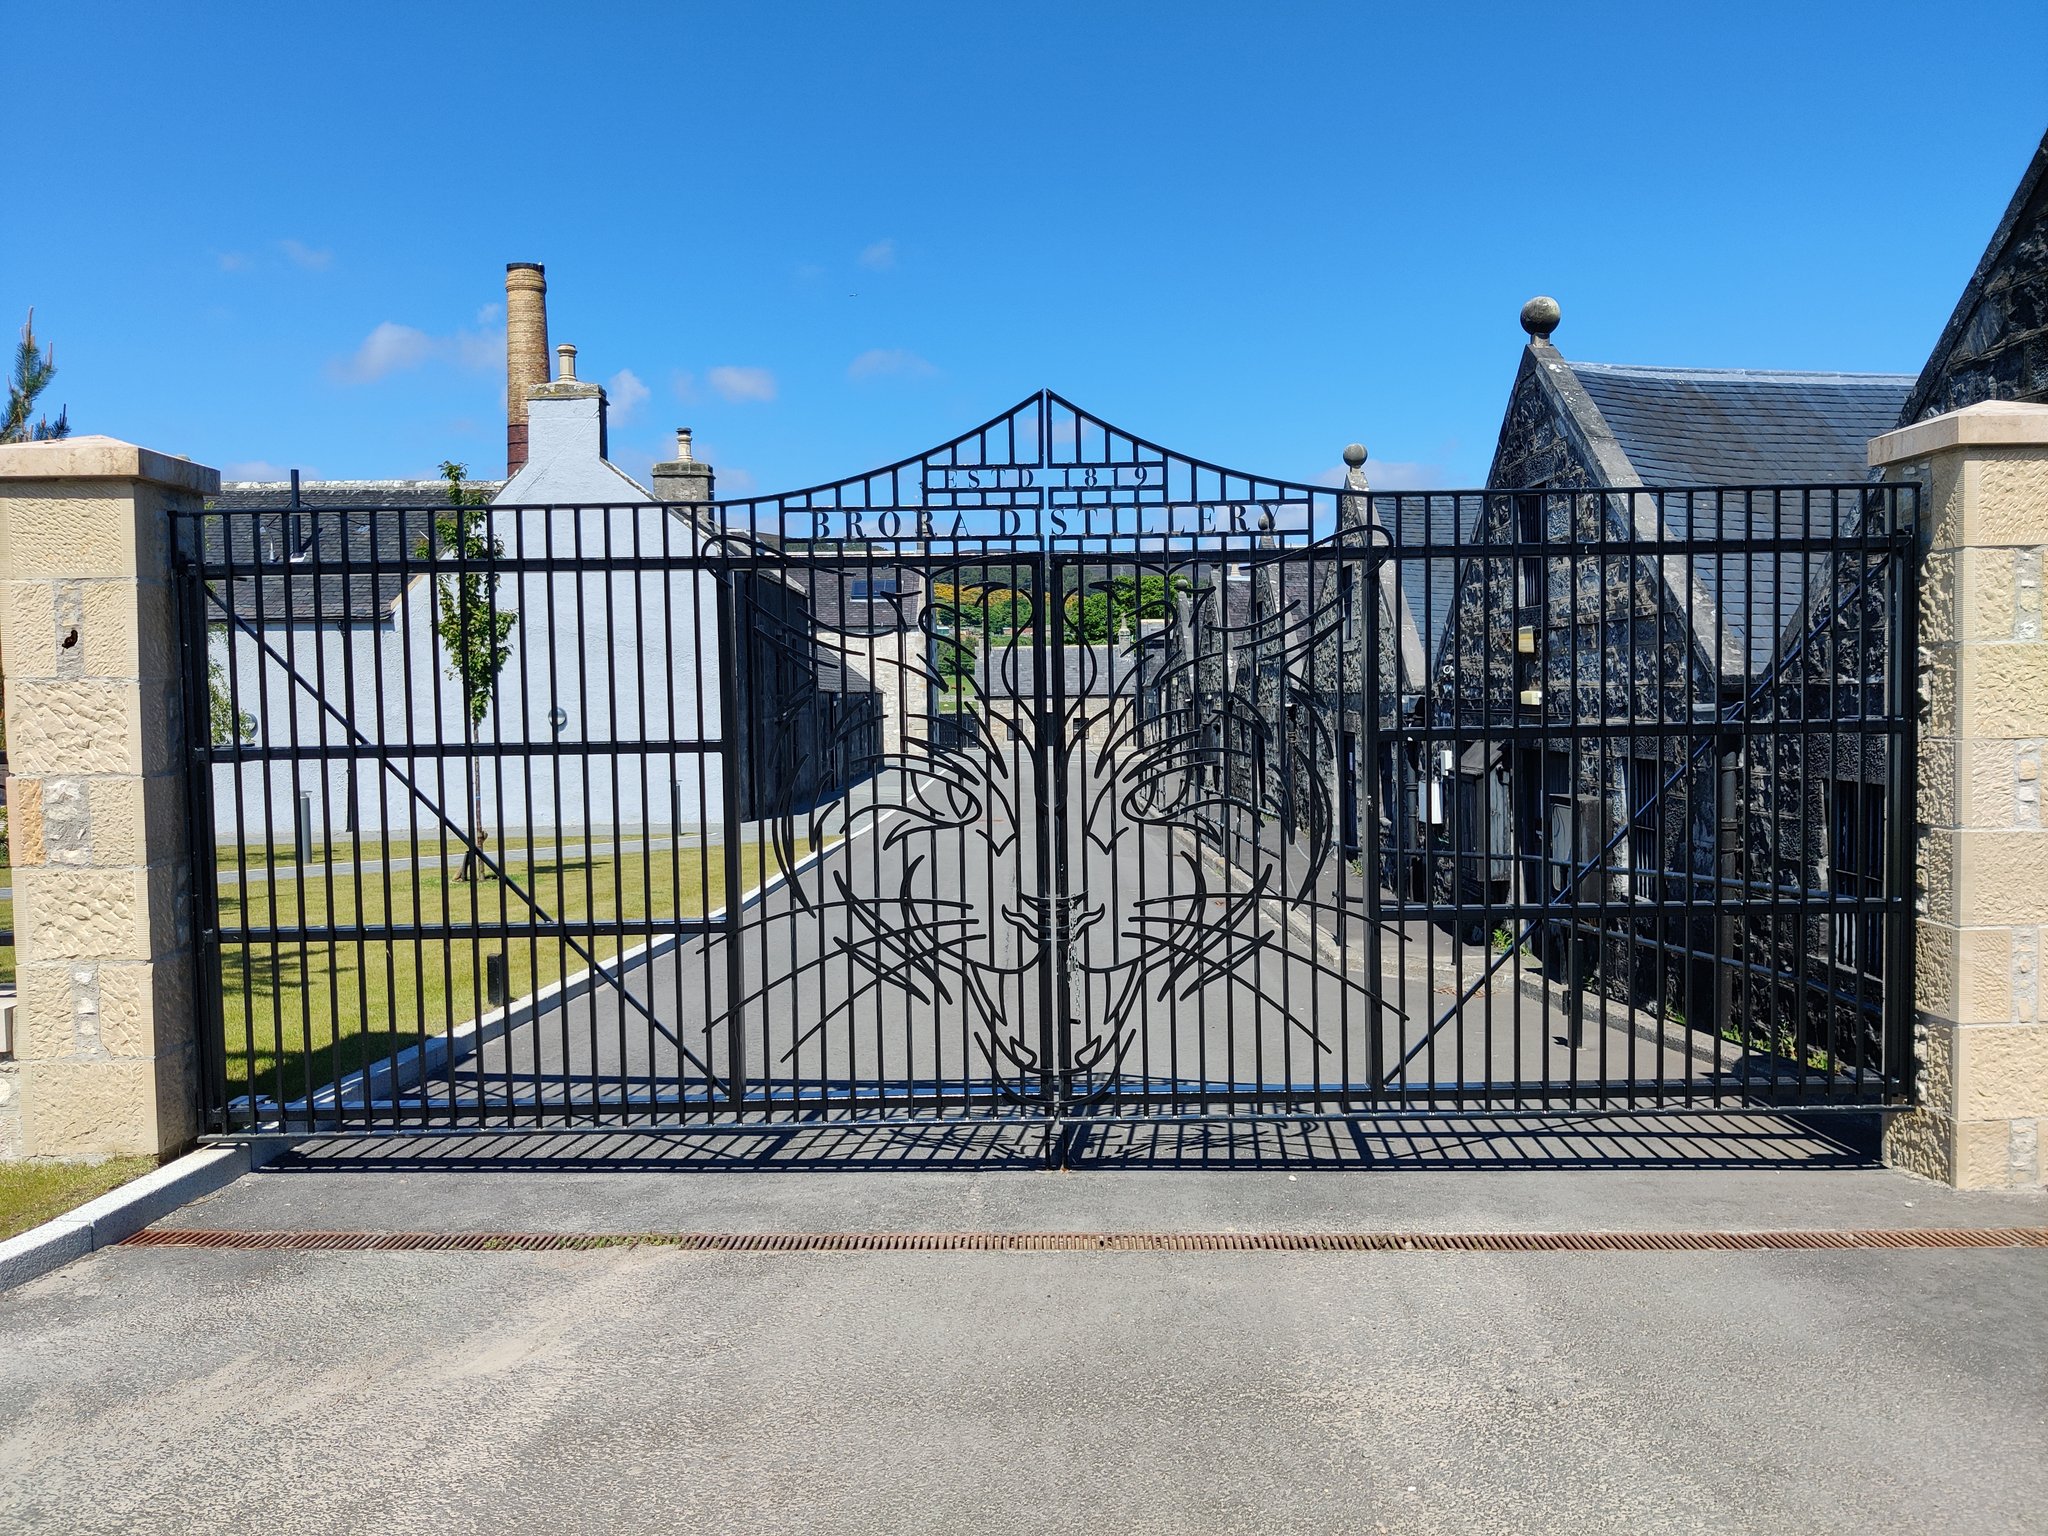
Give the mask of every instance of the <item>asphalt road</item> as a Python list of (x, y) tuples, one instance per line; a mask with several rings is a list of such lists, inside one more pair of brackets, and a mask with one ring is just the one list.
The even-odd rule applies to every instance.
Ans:
[[(1713, 1254), (687, 1254), (649, 1249), (544, 1254), (268, 1252), (119, 1248), (0, 1296), (0, 1530), (45, 1532), (862, 1532), (1696, 1532), (2039, 1531), (2048, 1488), (2039, 1427), (2048, 1420), (2048, 1250)], [(757, 1230), (1138, 1227), (1199, 1230), (1372, 1225), (1682, 1228), (1732, 1216), (1737, 1226), (2040, 1223), (2038, 1197), (1967, 1197), (1875, 1172), (715, 1175), (407, 1166), (385, 1150), (256, 1174), (174, 1219), (200, 1226), (607, 1230), (653, 1225)]]
[[(1013, 762), (977, 779), (884, 777), (798, 832), (830, 846), (747, 908), (741, 949), (742, 1021), (733, 1027), (726, 941), (691, 937), (492, 1042), (426, 1090), (435, 1101), (618, 1105), (729, 1092), (735, 1060), (746, 1090), (792, 1107), (885, 1110), (936, 1102), (953, 1112), (1012, 1113), (1046, 1060), (1075, 1059), (1087, 1079), (1164, 1101), (1255, 1090), (1358, 1093), (1375, 1080), (1371, 998), (1382, 997), (1385, 1061), (1412, 1055), (1396, 1086), (1640, 1078), (1697, 1080), (1717, 1064), (1611, 1005), (1594, 1005), (1580, 1048), (1565, 1045), (1559, 999), (1520, 986), (1515, 964), (1480, 984), (1488, 953), (1444, 940), (1388, 946), (1376, 966), (1357, 921), (1337, 940), (1332, 920), (1279, 899), (1302, 879), (1299, 851), (1288, 849), (1265, 871), (1228, 867), (1183, 830), (1128, 815), (1130, 785), (1091, 779), (1092, 758), (1074, 773), (1066, 864), (1071, 909), (1047, 916), (1033, 900), (1049, 884), (1034, 837), (1024, 775)], [(1071, 924), (1076, 961), (1061, 990), (1037, 965), (1045, 922)]]

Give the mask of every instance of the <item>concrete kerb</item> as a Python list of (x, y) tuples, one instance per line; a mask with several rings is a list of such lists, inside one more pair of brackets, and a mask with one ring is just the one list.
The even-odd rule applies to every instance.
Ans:
[(116, 1244), (191, 1201), (212, 1193), (283, 1155), (292, 1145), (290, 1138), (261, 1136), (230, 1144), (206, 1147), (182, 1157), (39, 1226), (0, 1243), (0, 1292), (16, 1287), (104, 1247)]

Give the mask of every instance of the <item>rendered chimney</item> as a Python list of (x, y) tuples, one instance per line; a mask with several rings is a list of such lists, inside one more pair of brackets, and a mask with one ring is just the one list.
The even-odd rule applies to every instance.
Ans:
[(543, 265), (536, 263), (509, 263), (506, 272), (507, 374), (507, 474), (516, 473), (528, 460), (528, 389), (549, 382), (546, 288)]
[(714, 469), (711, 465), (694, 457), (691, 428), (681, 427), (676, 432), (676, 459), (652, 465), (652, 481), (657, 500), (671, 504), (706, 504), (715, 499)]

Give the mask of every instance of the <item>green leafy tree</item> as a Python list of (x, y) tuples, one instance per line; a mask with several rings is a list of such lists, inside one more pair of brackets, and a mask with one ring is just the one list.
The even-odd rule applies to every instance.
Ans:
[(1148, 574), (1141, 577), (1117, 576), (1086, 591), (1068, 596), (1065, 606), (1065, 638), (1071, 643), (1103, 644), (1136, 632), (1139, 621), (1171, 618), (1174, 595), (1188, 585), (1185, 579)]
[[(501, 670), (511, 653), (509, 637), (517, 615), (496, 610), (493, 601), (497, 577), (487, 570), (466, 569), (437, 576), (435, 629), (446, 656), (449, 672), (461, 687), (466, 744), (472, 749), (466, 758), (471, 839), (455, 879), (465, 881), (475, 877), (477, 847), (486, 841), (481, 792), (481, 766), (474, 752), (479, 728), (490, 710)], [(502, 542), (488, 532), (485, 494), (465, 484), (466, 465), (446, 460), (439, 467), (449, 485), (451, 510), (435, 519), (435, 541), (441, 558), (470, 562), (502, 557)], [(427, 555), (431, 546), (423, 540), (419, 553)]]
[(5, 417), (0, 419), (0, 444), (60, 439), (69, 435), (68, 409), (60, 409), (55, 423), (35, 415), (37, 400), (55, 377), (54, 346), (39, 352), (33, 332), (33, 313), (31, 309), (17, 346), (9, 383)]
[(257, 727), (257, 720), (251, 713), (237, 710), (231, 697), (227, 670), (221, 661), (210, 658), (208, 666), (209, 720), (210, 738), (213, 745), (226, 745), (253, 740)]

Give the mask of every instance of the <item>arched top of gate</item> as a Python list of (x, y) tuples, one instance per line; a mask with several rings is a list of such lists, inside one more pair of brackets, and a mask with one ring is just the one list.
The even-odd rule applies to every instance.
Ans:
[(1173, 450), (1108, 422), (1049, 390), (1040, 390), (984, 423), (923, 452), (854, 476), (795, 490), (719, 500), (714, 509), (729, 532), (776, 538), (1000, 538), (1022, 542), (1140, 536), (1274, 535), (1291, 544), (1335, 529), (1343, 490), (1238, 470)]

